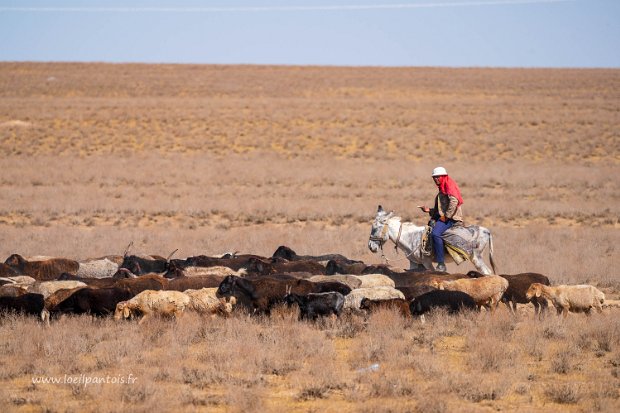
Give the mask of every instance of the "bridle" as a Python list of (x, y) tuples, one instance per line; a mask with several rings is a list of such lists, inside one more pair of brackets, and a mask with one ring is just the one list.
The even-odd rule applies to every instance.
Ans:
[[(389, 259), (384, 255), (383, 245), (387, 242), (389, 238), (388, 231), (388, 222), (391, 217), (388, 217), (384, 222), (379, 236), (370, 235), (369, 241), (374, 241), (378, 243), (381, 251), (381, 256), (389, 265)], [(400, 240), (401, 235), (403, 226), (402, 221), (399, 226), (398, 235), (394, 243), (395, 243), (394, 250), (398, 255), (398, 244)], [(414, 251), (413, 250), (404, 256), (408, 259), (412, 255)]]
[(390, 217), (388, 217), (383, 223), (379, 236), (376, 236), (371, 234), (368, 241), (373, 241), (378, 243), (381, 251), (381, 256), (385, 261), (389, 263), (389, 261), (384, 253), (383, 246), (389, 239), (388, 230), (389, 230), (388, 223)]
[(376, 236), (371, 234), (369, 238), (370, 241), (374, 241), (378, 243), (381, 249), (383, 248), (383, 244), (389, 239), (388, 232), (389, 227), (387, 225), (389, 218), (383, 222), (383, 225), (379, 236)]

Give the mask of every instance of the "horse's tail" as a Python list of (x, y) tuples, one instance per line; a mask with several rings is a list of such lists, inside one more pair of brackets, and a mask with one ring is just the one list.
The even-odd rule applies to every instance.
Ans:
[(493, 244), (493, 240), (492, 235), (490, 231), (488, 231), (489, 237), (489, 258), (493, 273), (493, 274), (497, 274), (496, 266), (493, 257), (493, 250), (494, 252)]

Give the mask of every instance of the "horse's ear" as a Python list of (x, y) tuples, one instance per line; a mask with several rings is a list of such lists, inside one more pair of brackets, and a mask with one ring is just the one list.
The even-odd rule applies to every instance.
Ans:
[(387, 215), (386, 219), (387, 219), (391, 218), (394, 214), (394, 212), (392, 211)]
[(380, 205), (379, 204), (377, 212), (382, 212), (383, 210), (382, 206)]

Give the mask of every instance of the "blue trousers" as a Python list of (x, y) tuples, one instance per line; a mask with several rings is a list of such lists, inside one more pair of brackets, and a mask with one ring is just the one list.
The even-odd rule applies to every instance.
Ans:
[(455, 221), (451, 220), (447, 220), (447, 222), (443, 222), (438, 220), (435, 224), (431, 233), (435, 254), (435, 256), (437, 263), (445, 263), (444, 252), (444, 242), (441, 236), (446, 230), (453, 226)]

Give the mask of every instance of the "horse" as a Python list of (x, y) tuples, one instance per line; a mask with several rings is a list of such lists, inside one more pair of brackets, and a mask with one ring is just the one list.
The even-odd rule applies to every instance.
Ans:
[[(383, 245), (389, 240), (395, 243), (396, 247), (402, 249), (410, 263), (410, 270), (434, 270), (433, 261), (434, 257), (423, 255), (421, 247), (425, 226), (418, 226), (410, 222), (401, 222), (401, 218), (394, 215), (393, 211), (388, 213), (379, 205), (371, 230), (368, 245), (371, 252), (376, 253), (380, 248), (383, 252)], [(479, 225), (477, 234), (476, 245), (472, 255), (468, 257), (479, 272), (485, 275), (496, 274), (496, 267), (493, 258), (493, 245), (491, 232), (486, 228)], [(486, 265), (482, 258), (482, 254), (487, 245), (489, 245), (489, 258), (492, 270)], [(446, 253), (446, 258), (450, 260), (450, 255)]]

